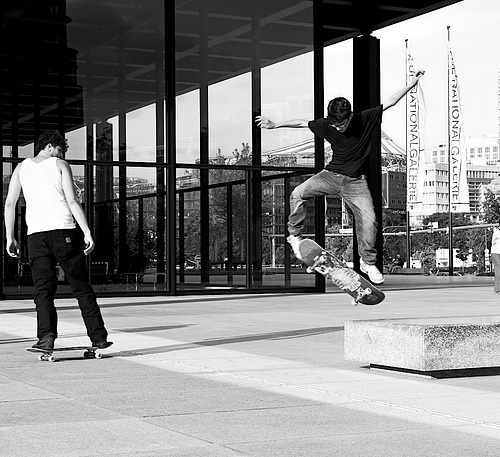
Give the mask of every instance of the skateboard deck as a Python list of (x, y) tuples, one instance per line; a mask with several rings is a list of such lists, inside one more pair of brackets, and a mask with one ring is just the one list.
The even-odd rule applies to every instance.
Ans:
[(26, 351), (40, 354), (37, 358), (41, 361), (46, 361), (55, 362), (58, 358), (53, 354), (59, 352), (64, 352), (83, 351), (83, 357), (86, 359), (95, 358), (99, 359), (103, 357), (103, 355), (100, 351), (110, 348), (101, 349), (96, 347), (90, 346), (76, 346), (72, 347), (60, 347), (49, 350), (34, 348), (30, 347), (25, 349)]
[(308, 265), (308, 272), (316, 271), (330, 280), (337, 286), (353, 297), (352, 304), (356, 305), (359, 303), (366, 305), (376, 305), (384, 300), (385, 294), (366, 279), (350, 268), (341, 260), (334, 256), (312, 240), (305, 239), (300, 242), (299, 251), (303, 261)]

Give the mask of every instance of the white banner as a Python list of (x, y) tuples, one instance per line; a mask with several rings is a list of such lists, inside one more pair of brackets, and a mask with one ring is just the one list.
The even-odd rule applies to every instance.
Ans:
[[(425, 110), (425, 105), (420, 81), (419, 83), (408, 92), (406, 96), (406, 142), (407, 164), (407, 211), (411, 212), (417, 209), (417, 205), (422, 202), (422, 191), (424, 186), (425, 170), (425, 154), (423, 137), (423, 133)], [(413, 78), (418, 71), (418, 67), (406, 48), (406, 77), (408, 82)]]
[(463, 134), (459, 84), (451, 48), (448, 43), (448, 73), (449, 77), (448, 84), (449, 95), (448, 99), (449, 105), (449, 150), (450, 172), (450, 212), (470, 212), (469, 199), (469, 195), (466, 170), (466, 150), (465, 139)]

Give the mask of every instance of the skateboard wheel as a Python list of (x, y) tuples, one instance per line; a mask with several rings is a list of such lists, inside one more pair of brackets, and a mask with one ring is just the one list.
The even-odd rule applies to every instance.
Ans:
[(86, 350), (83, 354), (83, 357), (86, 359), (90, 358), (90, 353), (87, 351)]
[(52, 355), (50, 356), (48, 356), (47, 360), (51, 362), (55, 362), (56, 360), (56, 358)]
[(310, 267), (307, 267), (306, 272), (308, 273), (312, 273), (313, 271), (314, 270)]
[(358, 301), (354, 299), (351, 301), (351, 303), (353, 306), (357, 306), (358, 305)]
[(44, 355), (40, 354), (38, 357), (39, 362), (40, 361), (43, 361), (44, 359)]
[(102, 358), (102, 353), (96, 352), (95, 354), (95, 358), (100, 359)]

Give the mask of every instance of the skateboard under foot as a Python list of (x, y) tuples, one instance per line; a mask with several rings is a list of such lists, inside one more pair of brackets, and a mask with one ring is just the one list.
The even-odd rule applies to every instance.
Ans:
[(344, 262), (333, 255), (312, 240), (305, 239), (300, 242), (299, 249), (300, 255), (302, 259), (308, 266), (307, 272), (316, 271), (330, 280), (337, 286), (346, 292), (353, 298), (352, 304), (376, 305), (384, 300), (385, 294), (363, 277), (347, 266)]
[(65, 347), (55, 348), (51, 350), (39, 349), (30, 347), (25, 350), (29, 352), (38, 353), (38, 360), (43, 361), (47, 361), (54, 362), (58, 359), (53, 353), (59, 352), (63, 352), (84, 351), (82, 356), (86, 359), (94, 358), (99, 359), (103, 357), (102, 349), (96, 347), (90, 346), (77, 346), (75, 347)]

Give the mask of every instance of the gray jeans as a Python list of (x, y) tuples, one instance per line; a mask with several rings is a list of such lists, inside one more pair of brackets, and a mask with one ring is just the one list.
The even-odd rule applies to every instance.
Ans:
[(364, 262), (370, 265), (375, 265), (377, 258), (377, 252), (375, 248), (377, 224), (372, 198), (365, 177), (354, 178), (326, 170), (323, 170), (295, 188), (290, 196), (290, 215), (288, 223), (288, 230), (291, 235), (297, 236), (302, 234), (306, 215), (306, 203), (310, 198), (331, 195), (342, 197), (353, 213), (359, 253)]
[(493, 264), (494, 272), (495, 276), (494, 285), (494, 292), (496, 293), (500, 293), (500, 254), (492, 253), (491, 256), (491, 260)]

